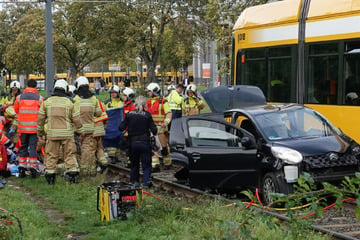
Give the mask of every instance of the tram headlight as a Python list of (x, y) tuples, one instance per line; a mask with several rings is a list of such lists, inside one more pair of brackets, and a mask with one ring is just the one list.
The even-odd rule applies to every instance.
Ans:
[(303, 158), (302, 154), (297, 151), (293, 149), (288, 148), (284, 147), (274, 146), (272, 148), (271, 146), (272, 155), (273, 153), (274, 157), (278, 158), (284, 161), (284, 163), (291, 164), (297, 164), (301, 162)]

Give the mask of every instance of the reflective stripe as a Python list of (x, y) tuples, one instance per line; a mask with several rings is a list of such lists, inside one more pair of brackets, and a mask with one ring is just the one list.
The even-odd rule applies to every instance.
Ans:
[(36, 110), (19, 110), (19, 113), (35, 113), (35, 114), (39, 112)]

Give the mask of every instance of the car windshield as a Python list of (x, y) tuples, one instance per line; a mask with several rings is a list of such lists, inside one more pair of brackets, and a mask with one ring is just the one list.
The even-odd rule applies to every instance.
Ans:
[(332, 125), (327, 119), (317, 112), (311, 109), (304, 107), (300, 108), (280, 108), (276, 111), (270, 111), (260, 115), (255, 116), (255, 120), (260, 130), (268, 140), (279, 140), (297, 138), (307, 138), (328, 136), (339, 135), (340, 131)]

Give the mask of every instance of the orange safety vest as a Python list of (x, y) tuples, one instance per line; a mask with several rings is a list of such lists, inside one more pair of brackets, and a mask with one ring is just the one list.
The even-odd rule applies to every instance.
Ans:
[(18, 132), (23, 133), (32, 134), (37, 133), (37, 121), (39, 109), (41, 104), (43, 100), (43, 97), (39, 95), (39, 94), (35, 88), (29, 88), (29, 87), (24, 90), (22, 94), (17, 97), (15, 101), (14, 106), (15, 111), (18, 115)]
[(146, 102), (147, 107), (147, 111), (151, 114), (153, 119), (155, 123), (163, 123), (166, 116), (164, 111), (163, 104), (167, 100), (161, 97), (160, 98), (156, 100), (152, 105), (151, 100), (152, 99), (148, 99)]

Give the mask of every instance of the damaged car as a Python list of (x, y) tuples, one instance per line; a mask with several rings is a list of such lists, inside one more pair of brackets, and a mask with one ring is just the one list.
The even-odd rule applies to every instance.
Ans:
[(223, 86), (207, 90), (201, 93), (213, 113), (188, 116), (173, 120), (171, 127), (170, 146), (173, 162), (184, 166), (174, 175), (178, 180), (186, 183), (192, 187), (207, 190), (213, 190), (224, 193), (235, 193), (245, 189), (259, 189), (265, 202), (271, 202), (271, 193), (281, 193), (288, 194), (293, 192), (293, 186), (299, 176), (305, 172), (309, 173), (316, 183), (321, 184), (322, 182), (339, 183), (345, 176), (354, 177), (359, 170), (360, 147), (357, 143), (333, 125), (321, 114), (305, 106), (297, 104), (267, 104), (263, 93), (258, 87), (243, 85), (236, 86)]

